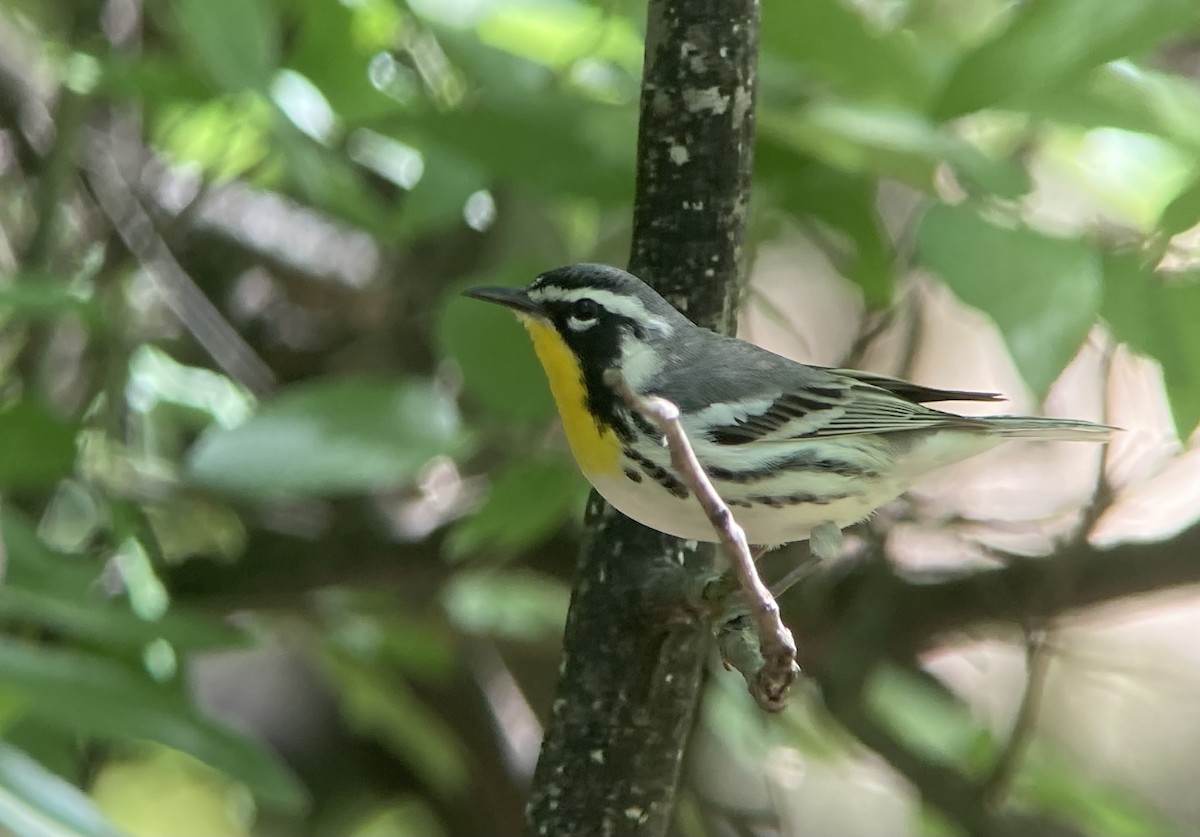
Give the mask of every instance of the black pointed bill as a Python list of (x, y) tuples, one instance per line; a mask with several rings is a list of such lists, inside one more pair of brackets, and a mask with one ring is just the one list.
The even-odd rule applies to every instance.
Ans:
[(463, 295), (472, 298), (501, 305), (511, 309), (517, 313), (541, 317), (545, 317), (545, 312), (539, 304), (530, 299), (524, 289), (505, 287), (477, 287), (462, 291)]

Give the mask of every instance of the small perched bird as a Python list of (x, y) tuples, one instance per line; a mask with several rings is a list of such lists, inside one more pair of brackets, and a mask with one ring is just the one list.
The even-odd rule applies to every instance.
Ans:
[(1114, 428), (1079, 420), (1015, 416), (964, 417), (924, 406), (927, 402), (998, 400), (994, 394), (934, 389), (869, 372), (803, 365), (741, 340), (696, 326), (639, 278), (618, 268), (599, 264), (579, 264), (545, 272), (525, 288), (481, 287), (464, 291), (467, 296), (511, 308), (528, 329), (548, 380), (574, 456), (585, 477), (614, 508), (648, 527), (688, 540), (715, 541), (717, 536), (704, 511), (672, 466), (660, 433), (604, 382), (604, 371), (616, 368), (636, 395), (663, 397), (678, 407), (682, 425), (705, 472), (753, 544), (772, 546), (811, 538), (814, 554), (824, 557), (837, 552), (842, 528), (864, 519), (929, 471), (965, 459), (1008, 439), (1106, 441)]

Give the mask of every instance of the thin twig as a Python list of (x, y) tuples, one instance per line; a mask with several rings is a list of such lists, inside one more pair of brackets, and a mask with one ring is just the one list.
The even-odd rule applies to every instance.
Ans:
[(1020, 766), (1021, 759), (1027, 750), (1037, 727), (1037, 719), (1048, 673), (1051, 656), (1047, 648), (1047, 635), (1042, 631), (1028, 631), (1026, 639), (1026, 682), (1024, 691), (1007, 740), (983, 785), (982, 790), (985, 801), (992, 806), (999, 805), (1005, 797)]
[(155, 227), (153, 221), (124, 175), (112, 147), (115, 143), (101, 132), (94, 132), (86, 149), (86, 159), (90, 183), (100, 207), (125, 245), (151, 277), (168, 307), (221, 368), (257, 395), (263, 395), (275, 388), (276, 380), (273, 372), (199, 288), (178, 261)]
[(715, 490), (697, 458), (679, 420), (679, 409), (668, 400), (654, 396), (646, 397), (634, 392), (618, 370), (608, 369), (603, 380), (634, 410), (656, 425), (666, 439), (673, 468), (693, 492), (717, 534), (743, 593), (758, 635), (761, 664), (755, 671), (751, 661), (756, 656), (733, 651), (725, 640), (740, 633), (735, 626), (732, 631), (725, 629), (731, 622), (723, 623), (719, 638), (727, 664), (738, 668), (746, 679), (751, 693), (762, 708), (777, 712), (785, 707), (790, 686), (796, 677), (795, 646), (791, 632), (782, 624), (777, 603), (759, 576), (744, 532)]

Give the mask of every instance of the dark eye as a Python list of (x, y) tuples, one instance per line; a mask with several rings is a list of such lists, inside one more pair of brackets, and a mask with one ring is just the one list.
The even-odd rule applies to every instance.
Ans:
[(598, 319), (600, 312), (600, 305), (592, 299), (584, 298), (575, 302), (571, 307), (570, 316), (578, 321), (588, 321)]

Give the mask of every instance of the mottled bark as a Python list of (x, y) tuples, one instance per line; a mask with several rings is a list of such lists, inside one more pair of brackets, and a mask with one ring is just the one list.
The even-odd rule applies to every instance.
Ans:
[[(591, 535), (585, 548), (566, 626), (561, 676), (529, 802), (528, 833), (535, 835), (663, 835), (669, 827), (685, 748), (697, 706), (709, 641), (707, 626), (683, 613), (683, 590), (713, 569), (713, 549), (690, 546), (634, 524), (593, 496), (587, 520)], [(640, 118), (637, 188), (630, 270), (648, 281), (697, 323), (729, 331), (733, 327), (738, 285), (744, 264), (743, 251), (753, 145), (754, 91), (759, 12), (758, 0), (650, 0)]]

